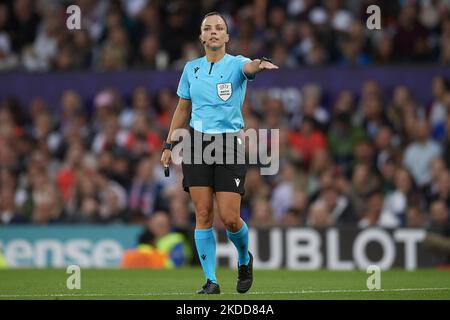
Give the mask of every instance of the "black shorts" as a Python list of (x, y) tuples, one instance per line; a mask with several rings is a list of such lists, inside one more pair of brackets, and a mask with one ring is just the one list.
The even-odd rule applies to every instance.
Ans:
[(212, 187), (215, 192), (234, 192), (244, 196), (244, 187), (247, 168), (245, 156), (245, 143), (242, 132), (217, 134), (207, 134), (195, 131), (191, 127), (190, 132), (190, 143), (186, 143), (188, 139), (183, 140), (183, 159), (182, 163), (183, 179), (183, 187), (186, 192), (189, 192), (189, 187), (200, 186)]

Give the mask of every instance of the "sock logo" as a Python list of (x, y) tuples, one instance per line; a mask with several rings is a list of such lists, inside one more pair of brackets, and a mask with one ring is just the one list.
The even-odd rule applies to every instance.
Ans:
[(235, 180), (237, 187), (238, 187), (240, 183), (240, 179), (236, 178), (233, 180)]
[(205, 260), (206, 259), (206, 255), (204, 254), (201, 255), (202, 260)]

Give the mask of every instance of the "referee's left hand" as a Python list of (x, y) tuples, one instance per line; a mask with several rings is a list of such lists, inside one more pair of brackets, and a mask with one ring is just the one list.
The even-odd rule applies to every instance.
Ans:
[(259, 69), (262, 71), (264, 70), (268, 70), (279, 69), (279, 67), (271, 62), (270, 61), (262, 60), (259, 65)]

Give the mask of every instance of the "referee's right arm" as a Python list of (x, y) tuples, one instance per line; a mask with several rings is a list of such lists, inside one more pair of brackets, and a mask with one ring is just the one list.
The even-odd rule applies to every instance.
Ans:
[[(168, 135), (166, 140), (166, 144), (167, 143), (171, 144), (172, 142), (171, 137), (173, 132), (177, 129), (186, 127), (187, 122), (190, 117), (191, 109), (191, 100), (180, 98), (172, 119)], [(163, 152), (161, 159), (161, 163), (165, 166), (169, 166), (171, 155), (171, 150), (166, 148)]]

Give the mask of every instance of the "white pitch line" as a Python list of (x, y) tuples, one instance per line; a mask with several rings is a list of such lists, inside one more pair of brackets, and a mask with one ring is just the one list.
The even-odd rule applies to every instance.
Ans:
[(278, 294), (299, 294), (322, 293), (353, 293), (376, 292), (393, 292), (416, 291), (445, 291), (450, 290), (450, 288), (399, 288), (397, 289), (380, 289), (370, 290), (366, 289), (342, 290), (305, 290), (301, 291), (273, 292), (271, 293)]
[[(422, 291), (450, 291), (450, 288), (399, 288), (397, 289), (386, 289), (370, 290), (366, 289), (344, 290), (314, 290), (292, 291), (255, 292), (249, 292), (245, 295), (262, 295), (285, 294), (305, 294), (350, 293), (361, 293), (392, 292)], [(40, 295), (36, 294), (0, 294), (0, 298), (11, 298), (34, 297), (103, 297), (120, 295), (121, 296), (141, 296), (145, 297), (156, 296), (172, 296), (195, 295), (195, 293), (177, 292), (171, 293), (128, 293), (124, 294), (110, 293), (78, 293), (44, 294)], [(222, 293), (222, 295), (243, 295), (238, 293)]]

